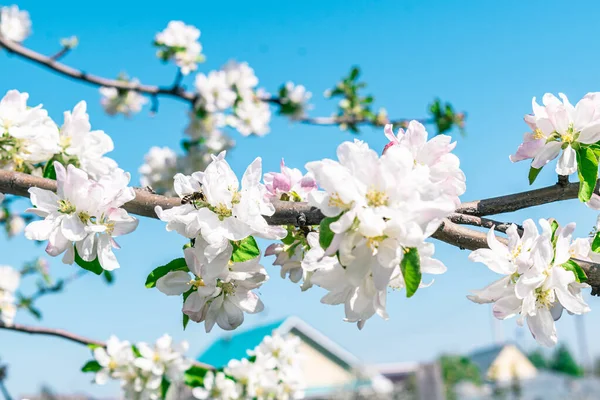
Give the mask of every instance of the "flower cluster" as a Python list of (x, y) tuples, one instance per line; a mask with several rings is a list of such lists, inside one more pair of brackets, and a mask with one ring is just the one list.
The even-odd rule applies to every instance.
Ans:
[[(218, 71), (211, 71), (208, 75), (198, 74), (195, 81), (195, 86), (199, 99), (195, 105), (195, 113), (190, 124), (192, 137), (205, 137), (217, 128), (227, 124), (238, 130), (242, 135), (247, 136), (251, 134), (262, 136), (269, 132), (269, 125), (271, 114), (268, 104), (261, 98), (265, 96), (262, 90), (256, 90), (258, 80), (252, 68), (246, 63), (238, 63), (231, 60)], [(233, 112), (225, 116), (225, 112), (231, 108)]]
[(198, 40), (200, 36), (200, 31), (196, 28), (181, 21), (170, 21), (167, 27), (163, 31), (156, 34), (155, 39), (155, 44), (159, 49), (157, 52), (157, 56), (164, 61), (173, 59), (183, 75), (187, 75), (191, 72), (197, 70), (197, 64), (204, 61), (204, 57), (201, 53), (202, 47)]
[[(122, 114), (127, 117), (139, 113), (144, 105), (148, 103), (148, 99), (135, 90), (126, 90), (113, 87), (101, 87), (99, 90), (101, 97), (101, 104), (107, 114), (113, 116), (113, 115)], [(127, 82), (134, 84), (139, 84), (139, 81), (135, 78), (130, 80), (124, 75), (120, 75), (118, 81)]]
[[(93, 350), (95, 360), (87, 363), (83, 368), (83, 372), (95, 372), (95, 382), (101, 385), (105, 384), (111, 379), (121, 382), (124, 398), (131, 399), (163, 399), (168, 386), (178, 383), (183, 381), (185, 371), (192, 367), (192, 362), (183, 355), (188, 349), (187, 341), (175, 345), (170, 335), (162, 335), (153, 346), (143, 342), (133, 345), (126, 341), (120, 341), (116, 336), (111, 336), (104, 347), (98, 347)], [(167, 384), (165, 389), (165, 380)]]
[(300, 119), (306, 115), (306, 111), (312, 107), (308, 103), (312, 96), (312, 93), (307, 91), (303, 85), (296, 85), (292, 82), (288, 82), (280, 88), (279, 93), (281, 107), (279, 111), (280, 114), (289, 116), (292, 120), (296, 120)]
[(103, 155), (113, 150), (114, 146), (111, 138), (102, 131), (96, 130), (92, 131), (84, 100), (77, 104), (71, 112), (64, 112), (64, 122), (60, 130), (41, 106), (31, 107), (27, 106), (28, 94), (10, 90), (0, 102), (0, 168), (18, 171), (53, 178), (52, 161), (59, 161), (64, 164), (74, 164), (96, 179), (110, 173), (117, 168), (117, 162)]
[(284, 338), (275, 332), (272, 336), (266, 336), (260, 344), (253, 350), (248, 352), (249, 358), (238, 360), (231, 360), (221, 373), (209, 371), (204, 377), (203, 386), (194, 388), (193, 393), (194, 397), (198, 399), (230, 400), (239, 399), (278, 399), (283, 400), (303, 398), (304, 383), (300, 365), (301, 361), (299, 350), (300, 339), (291, 335)]
[(468, 298), (477, 303), (493, 303), (493, 313), (496, 318), (503, 319), (519, 315), (518, 324), (522, 325), (525, 320), (533, 336), (539, 344), (552, 347), (558, 342), (554, 322), (560, 318), (564, 309), (573, 314), (582, 314), (591, 310), (582, 297), (581, 289), (588, 287), (586, 274), (575, 260), (589, 260), (590, 242), (586, 239), (571, 240), (576, 224), (572, 223), (560, 228), (557, 223), (542, 219), (538, 222), (542, 229), (540, 234), (533, 220), (529, 219), (523, 223), (523, 232), (521, 237), (515, 224), (511, 225), (507, 231), (508, 243), (499, 242), (494, 233), (494, 228), (490, 229), (487, 238), (489, 248), (476, 250), (470, 254), (469, 260), (483, 263), (494, 272), (505, 276), (481, 290), (476, 291)]
[(216, 322), (222, 329), (233, 330), (243, 322), (243, 312), (254, 313), (263, 310), (262, 302), (252, 290), (257, 288), (268, 279), (267, 273), (259, 263), (260, 252), (252, 235), (270, 239), (281, 239), (287, 235), (285, 228), (268, 226), (264, 217), (274, 214), (274, 206), (266, 199), (266, 187), (260, 182), (261, 172), (261, 159), (257, 158), (247, 169), (242, 179), (241, 185), (225, 159), (225, 151), (214, 157), (204, 172), (195, 172), (191, 176), (175, 175), (175, 192), (182, 198), (182, 205), (165, 210), (157, 206), (156, 211), (159, 218), (167, 223), (167, 231), (173, 230), (192, 240), (192, 245), (185, 250), (185, 260), (181, 262), (173, 261), (166, 266), (157, 268), (149, 277), (161, 291), (168, 295), (183, 295), (185, 300), (183, 311), (188, 318), (197, 322), (205, 321), (206, 330), (210, 331)]
[(0, 323), (7, 325), (12, 324), (16, 313), (17, 308), (15, 304), (15, 292), (19, 286), (21, 275), (17, 270), (9, 266), (0, 266)]
[[(58, 162), (54, 162), (53, 167), (56, 173), (57, 193), (34, 187), (29, 189), (31, 201), (35, 208), (26, 210), (45, 219), (31, 222), (26, 228), (25, 235), (32, 240), (49, 240), (45, 251), (53, 257), (64, 253), (63, 262), (69, 264), (76, 262), (81, 266), (98, 274), (105, 270), (113, 270), (120, 267), (112, 248), (119, 247), (113, 238), (132, 232), (138, 226), (138, 220), (130, 216), (121, 206), (135, 197), (133, 189), (127, 186), (131, 176), (118, 168), (96, 180), (92, 179), (82, 170), (70, 165), (66, 168)], [(96, 264), (88, 265), (96, 260)]]
[(359, 329), (375, 313), (387, 319), (385, 303), (388, 288), (407, 288), (407, 296), (412, 296), (421, 284), (421, 273), (442, 274), (447, 268), (433, 257), (434, 245), (425, 242), (436, 230), (444, 217), (453, 211), (459, 202), (458, 197), (465, 191), (464, 176), (459, 167), (457, 158), (450, 153), (454, 147), (449, 137), (438, 136), (427, 142), (427, 132), (420, 123), (412, 120), (406, 132), (402, 131), (396, 136), (391, 135), (391, 127), (386, 127), (386, 135), (392, 140), (381, 157), (361, 141), (345, 142), (337, 148), (338, 161), (327, 159), (306, 164), (306, 168), (315, 175), (317, 183), (326, 191), (313, 191), (308, 194), (309, 203), (319, 208), (327, 218), (321, 223), (319, 237), (313, 236), (301, 267), (312, 274), (311, 283), (321, 286), (330, 292), (321, 301), (331, 304), (345, 304), (346, 321), (358, 323)]
[(18, 6), (15, 5), (11, 6), (0, 7), (0, 36), (1, 36), (15, 42), (23, 42), (31, 33), (31, 20), (28, 12), (19, 10)]

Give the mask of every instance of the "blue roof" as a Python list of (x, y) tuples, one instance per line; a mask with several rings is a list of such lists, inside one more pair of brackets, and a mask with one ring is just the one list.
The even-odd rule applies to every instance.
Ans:
[(242, 332), (221, 337), (208, 347), (203, 353), (198, 356), (197, 360), (208, 364), (218, 368), (225, 366), (229, 360), (247, 358), (247, 350), (252, 350), (260, 343), (265, 336), (271, 335), (274, 330), (280, 327), (287, 318), (265, 325), (256, 327)]
[(472, 353), (468, 357), (478, 368), (484, 378), (489, 369), (500, 353), (504, 348), (507, 344), (502, 344), (500, 345), (495, 345)]

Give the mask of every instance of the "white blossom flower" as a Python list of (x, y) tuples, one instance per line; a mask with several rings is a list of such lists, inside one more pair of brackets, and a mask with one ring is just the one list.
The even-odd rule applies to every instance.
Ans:
[(14, 294), (19, 286), (21, 276), (20, 272), (9, 266), (3, 265), (0, 268), (0, 323), (7, 325), (12, 325), (17, 309), (15, 303), (15, 298)]
[(134, 359), (134, 365), (139, 368), (161, 378), (164, 376), (172, 383), (183, 380), (184, 372), (190, 368), (192, 364), (191, 360), (187, 359), (183, 354), (188, 350), (189, 346), (185, 341), (175, 346), (171, 337), (165, 334), (157, 340), (153, 347), (143, 342), (137, 344), (136, 346), (142, 356)]
[(200, 32), (197, 28), (191, 25), (187, 25), (181, 21), (170, 21), (165, 30), (156, 34), (155, 39), (156, 45), (161, 47), (157, 54), (159, 58), (166, 60), (173, 59), (183, 75), (187, 75), (191, 72), (197, 70), (197, 62), (202, 62), (204, 58), (201, 53), (202, 47), (199, 42)]
[(175, 176), (175, 191), (182, 198), (195, 192), (202, 192), (206, 200), (196, 201), (192, 204), (186, 204), (165, 210), (157, 206), (155, 211), (161, 220), (167, 222), (167, 231), (175, 230), (187, 238), (194, 238), (200, 234), (210, 245), (219, 245), (228, 240), (238, 241), (252, 235), (257, 235), (265, 238), (280, 239), (286, 236), (287, 232), (284, 228), (269, 226), (263, 216), (271, 216), (275, 211), (274, 207), (266, 198), (264, 185), (260, 183), (261, 171), (261, 159), (257, 158), (247, 169), (243, 176), (240, 189), (239, 181), (224, 158), (226, 152), (221, 152), (217, 157), (213, 156), (213, 160), (204, 172), (196, 172), (189, 176), (179, 174)]
[(208, 371), (203, 379), (203, 387), (197, 387), (192, 390), (192, 394), (196, 399), (207, 400), (213, 399), (226, 400), (232, 400), (240, 398), (234, 381), (227, 378), (223, 372), (217, 372), (216, 374), (212, 371)]
[(512, 225), (507, 232), (508, 236), (508, 245), (503, 244), (496, 238), (492, 227), (488, 234), (489, 249), (480, 249), (472, 252), (469, 258), (473, 261), (484, 263), (493, 271), (506, 276), (467, 297), (477, 303), (493, 303), (493, 313), (496, 318), (503, 319), (519, 315), (518, 324), (522, 325), (525, 319), (532, 334), (538, 343), (547, 346), (554, 346), (558, 341), (554, 321), (561, 318), (563, 307), (573, 314), (582, 314), (591, 310), (582, 297), (581, 289), (589, 286), (581, 282), (574, 265), (568, 260), (572, 257), (579, 259), (588, 259), (589, 243), (583, 239), (572, 242), (572, 235), (575, 225), (571, 224), (557, 228), (554, 233), (549, 221), (540, 219), (541, 235), (532, 220), (525, 221), (523, 235), (519, 236), (516, 226)]
[[(123, 114), (128, 117), (134, 114), (139, 113), (144, 105), (148, 103), (148, 99), (137, 91), (133, 90), (125, 90), (112, 87), (101, 87), (99, 90), (101, 97), (101, 104), (107, 114), (112, 116), (118, 114)], [(132, 79), (131, 84), (138, 84), (140, 80)]]
[(525, 135), (524, 142), (519, 147), (515, 155), (510, 157), (513, 162), (529, 159), (533, 159), (531, 166), (535, 168), (542, 168), (550, 161), (556, 158), (559, 154), (563, 150), (556, 167), (556, 172), (561, 175), (569, 175), (577, 171), (576, 153), (572, 144), (593, 144), (600, 141), (600, 113), (598, 107), (599, 98), (593, 93), (588, 93), (574, 107), (563, 93), (559, 94), (560, 100), (548, 92), (543, 97), (543, 106), (538, 105), (535, 96), (532, 101), (533, 115), (527, 115), (524, 119), (533, 131)]
[(243, 98), (252, 95), (254, 89), (258, 84), (258, 80), (253, 69), (245, 62), (239, 63), (233, 60), (231, 60), (221, 68), (226, 72), (227, 82), (237, 90), (239, 96)]
[(144, 157), (145, 162), (139, 169), (141, 186), (145, 187), (149, 186), (158, 193), (170, 195), (174, 193), (172, 184), (173, 178), (177, 171), (178, 158), (175, 152), (168, 147), (161, 147), (153, 146)]
[(331, 304), (346, 304), (346, 321), (358, 322), (358, 328), (362, 327), (367, 319), (376, 313), (386, 319), (385, 304), (387, 286), (404, 287), (404, 281), (398, 267), (407, 253), (418, 254), (422, 264), (427, 268), (422, 272), (441, 273), (446, 270), (442, 263), (432, 258), (433, 246), (423, 242), (435, 232), (444, 217), (454, 210), (458, 199), (455, 193), (444, 193), (445, 186), (432, 180), (429, 165), (421, 165), (416, 145), (392, 145), (380, 157), (363, 142), (355, 141), (354, 143), (346, 142), (338, 147), (339, 162), (327, 159), (308, 163), (305, 168), (314, 174), (317, 182), (326, 192), (310, 192), (308, 198), (310, 204), (321, 209), (325, 216), (338, 218), (329, 227), (336, 234), (321, 258), (338, 253), (339, 263), (322, 268), (317, 259), (304, 263), (303, 268), (315, 271), (311, 278), (311, 282), (323, 287), (330, 292), (322, 301)]
[(0, 102), (0, 131), (4, 136), (0, 136), (0, 168), (14, 170), (24, 172), (32, 172), (34, 164), (47, 161), (55, 154), (60, 152), (58, 129), (41, 105), (34, 107), (27, 107), (28, 94), (19, 92), (15, 90), (9, 90)]
[(281, 113), (289, 116), (293, 120), (300, 119), (306, 115), (306, 111), (312, 107), (308, 103), (312, 96), (312, 93), (307, 91), (303, 85), (296, 85), (292, 82), (287, 82), (280, 92), (280, 101), (282, 106)]
[(25, 228), (26, 223), (23, 217), (17, 214), (11, 214), (7, 221), (6, 220), (7, 226), (8, 237), (13, 237), (19, 235)]
[(86, 111), (87, 106), (85, 101), (81, 101), (74, 108), (72, 113), (68, 111), (64, 112), (64, 123), (60, 130), (60, 144), (65, 154), (69, 157), (75, 157), (74, 162), (94, 179), (98, 179), (102, 176), (108, 174), (112, 171), (117, 168), (117, 163), (112, 159), (104, 156), (104, 154), (113, 150), (114, 146), (112, 139), (105, 133), (99, 130), (91, 131), (91, 125), (89, 121), (89, 117)]
[(97, 258), (101, 266), (106, 270), (120, 268), (112, 249), (119, 246), (113, 238), (134, 231), (139, 221), (130, 216), (121, 206), (135, 197), (134, 189), (127, 187), (131, 176), (118, 168), (98, 181), (91, 180), (85, 172), (71, 165), (65, 169), (60, 163), (54, 162), (57, 178), (57, 193), (34, 187), (29, 189), (32, 203), (35, 207), (27, 210), (45, 219), (31, 222), (26, 228), (25, 235), (29, 240), (49, 240), (45, 251), (53, 257), (64, 253), (63, 262), (71, 265), (75, 259), (75, 250), (84, 261), (92, 261)]
[(281, 172), (270, 172), (265, 174), (263, 178), (267, 192), (267, 197), (281, 200), (300, 201), (306, 201), (307, 194), (317, 189), (316, 181), (311, 173), (303, 174), (299, 169), (286, 167), (283, 158), (280, 165)]
[(18, 6), (14, 5), (12, 6), (7, 6), (0, 8), (0, 36), (4, 37), (15, 42), (23, 42), (31, 33), (31, 22), (29, 14), (27, 11), (21, 11)]
[(225, 116), (221, 113), (207, 113), (200, 118), (195, 112), (189, 112), (189, 123), (184, 132), (193, 139), (203, 138), (204, 139), (212, 137), (216, 132), (220, 133), (220, 129), (226, 125)]
[(94, 359), (102, 366), (102, 369), (96, 373), (95, 380), (96, 384), (105, 384), (110, 378), (117, 379), (125, 377), (129, 373), (130, 365), (134, 358), (132, 347), (129, 341), (121, 341), (115, 336), (111, 336), (106, 343), (106, 348), (100, 347), (93, 349)]
[(199, 104), (203, 109), (210, 113), (222, 111), (234, 105), (237, 96), (231, 85), (227, 80), (227, 73), (224, 71), (212, 71), (207, 75), (201, 73), (195, 76), (195, 87), (200, 97)]
[(270, 132), (269, 123), (270, 123), (271, 113), (268, 103), (251, 97), (245, 97), (234, 107), (235, 116), (231, 116), (228, 120), (229, 125), (236, 129), (244, 136), (248, 136), (252, 134), (263, 136)]
[(442, 194), (450, 196), (454, 199), (456, 206), (460, 205), (460, 201), (458, 197), (466, 192), (466, 179), (464, 174), (460, 167), (460, 162), (457, 156), (451, 153), (457, 142), (451, 143), (451, 136), (440, 134), (427, 141), (428, 134), (424, 126), (419, 121), (411, 121), (406, 131), (399, 129), (397, 136), (394, 136), (391, 124), (386, 125), (384, 131), (386, 136), (390, 141), (386, 148), (396, 145), (402, 146), (408, 149), (412, 154), (415, 161), (415, 168), (428, 171), (429, 179), (442, 189)]

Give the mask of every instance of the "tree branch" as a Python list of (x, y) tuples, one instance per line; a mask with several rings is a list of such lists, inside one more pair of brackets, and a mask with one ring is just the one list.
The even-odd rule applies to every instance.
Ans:
[[(65, 330), (40, 327), (29, 326), (18, 324), (7, 325), (0, 322), (0, 329), (2, 329), (36, 335), (34, 334), (58, 337), (72, 342), (88, 346), (89, 345), (93, 345), (102, 347), (106, 347), (105, 343), (74, 334)], [(193, 365), (209, 369), (215, 369), (212, 366), (195, 361)]]
[[(151, 96), (152, 103), (151, 112), (156, 112), (158, 108), (158, 101), (157, 96), (167, 96), (185, 101), (193, 105), (199, 97), (194, 93), (183, 89), (180, 84), (182, 77), (179, 70), (173, 85), (164, 87), (124, 81), (106, 78), (79, 70), (59, 62), (58, 59), (69, 51), (64, 49), (52, 56), (47, 56), (30, 49), (8, 39), (0, 37), (0, 48), (4, 48), (9, 52), (32, 62), (42, 67), (71, 79), (81, 81), (90, 85), (112, 87), (123, 90), (131, 90)], [(304, 116), (295, 121), (307, 124), (324, 126), (346, 124), (351, 122), (355, 124), (380, 126), (366, 119), (358, 121), (334, 117), (310, 117)], [(279, 97), (260, 98), (262, 101), (275, 104), (281, 104)], [(395, 119), (387, 123), (400, 124), (408, 121), (411, 119)], [(418, 119), (425, 124), (433, 123), (434, 119)]]

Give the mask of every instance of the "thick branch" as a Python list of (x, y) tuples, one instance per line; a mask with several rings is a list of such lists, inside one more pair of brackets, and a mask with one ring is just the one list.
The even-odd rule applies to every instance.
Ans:
[(567, 183), (563, 181), (551, 186), (528, 191), (486, 199), (463, 203), (456, 211), (458, 213), (479, 216), (491, 215), (515, 211), (536, 206), (564, 200), (574, 199), (578, 197), (579, 182)]
[[(198, 98), (197, 94), (185, 90), (180, 86), (181, 76), (179, 70), (174, 85), (162, 87), (106, 78), (88, 73), (57, 61), (69, 51), (64, 49), (53, 56), (46, 56), (0, 36), (0, 48), (4, 48), (9, 52), (17, 55), (45, 68), (71, 79), (81, 81), (90, 85), (110, 87), (125, 90), (133, 90), (151, 96), (152, 102), (152, 112), (156, 112), (158, 103), (157, 96), (169, 96), (194, 104)], [(297, 118), (297, 122), (315, 125), (336, 125), (352, 123), (363, 125), (377, 125), (366, 119), (358, 121), (334, 117), (305, 117)], [(281, 104), (281, 100), (276, 97), (268, 97), (260, 100), (275, 104)], [(410, 118), (392, 120), (388, 123), (400, 124), (410, 120)], [(419, 119), (423, 124), (433, 123), (434, 119)]]
[[(102, 347), (106, 347), (105, 343), (74, 334), (65, 330), (30, 326), (23, 325), (19, 324), (7, 325), (0, 323), (0, 329), (8, 330), (30, 334), (35, 334), (58, 337), (66, 340), (84, 345), (93, 345)], [(198, 366), (209, 369), (214, 369), (210, 365), (198, 362), (193, 363)]]

